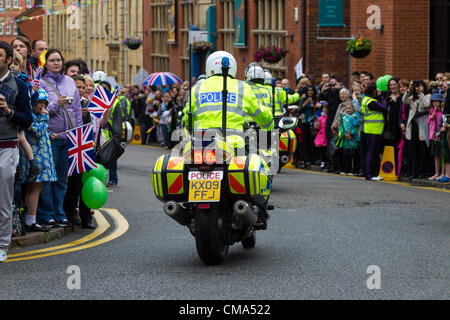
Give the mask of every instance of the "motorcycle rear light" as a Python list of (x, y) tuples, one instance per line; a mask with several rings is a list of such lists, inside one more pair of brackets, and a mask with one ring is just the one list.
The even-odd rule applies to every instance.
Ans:
[(205, 161), (207, 164), (211, 164), (216, 163), (216, 158), (215, 151), (213, 150), (205, 150)]
[(208, 204), (199, 204), (198, 207), (198, 209), (210, 209), (210, 205)]
[(194, 150), (193, 154), (194, 160), (194, 164), (202, 164), (203, 162), (203, 154), (202, 150)]

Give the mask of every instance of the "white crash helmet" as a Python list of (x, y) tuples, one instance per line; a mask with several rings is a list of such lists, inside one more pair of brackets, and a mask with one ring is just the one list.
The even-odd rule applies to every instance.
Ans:
[(122, 134), (121, 141), (126, 144), (125, 145), (130, 143), (132, 141), (133, 135), (133, 128), (129, 121), (125, 121), (123, 122), (122, 123)]
[(203, 74), (201, 74), (197, 79), (197, 83), (198, 83), (206, 79), (206, 76)]
[(92, 76), (92, 79), (94, 83), (99, 83), (103, 81), (107, 81), (107, 75), (104, 71), (98, 70), (94, 72)]
[(266, 84), (267, 86), (267, 84), (271, 85), (272, 83), (272, 75), (270, 71), (266, 69), (264, 69), (265, 76), (264, 79), (264, 84)]
[(246, 79), (247, 81), (256, 80), (265, 80), (265, 73), (264, 69), (260, 66), (256, 64), (252, 64), (254, 65), (249, 65), (246, 71), (246, 75), (245, 73)]
[(229, 75), (234, 78), (236, 77), (237, 69), (237, 63), (233, 55), (228, 52), (224, 51), (216, 51), (209, 56), (206, 62), (206, 79), (214, 75), (222, 75), (222, 58), (226, 57), (229, 58), (229, 64), (230, 68), (228, 72)]

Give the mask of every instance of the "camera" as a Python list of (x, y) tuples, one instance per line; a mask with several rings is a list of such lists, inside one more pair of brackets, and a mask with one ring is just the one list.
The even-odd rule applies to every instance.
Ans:
[(73, 97), (68, 97), (67, 100), (69, 105), (72, 104), (72, 103), (74, 99)]
[(450, 114), (444, 114), (443, 116), (442, 114), (443, 125), (446, 127), (450, 127)]

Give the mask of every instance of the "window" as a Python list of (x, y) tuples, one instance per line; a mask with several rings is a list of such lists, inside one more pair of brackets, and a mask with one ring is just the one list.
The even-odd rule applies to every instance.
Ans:
[(5, 0), (5, 8), (11, 8), (11, 0)]
[(0, 8), (3, 8), (3, 0), (0, 0)]
[(18, 5), (18, 0), (13, 0), (13, 4), (14, 8), (18, 8), (18, 7), (19, 3)]
[(188, 1), (182, 3), (183, 7), (183, 24), (180, 30), (182, 35), (183, 55), (181, 58), (183, 67), (183, 73), (182, 75), (183, 79), (189, 79), (189, 24), (194, 24), (194, 5), (192, 0)]
[(153, 25), (151, 31), (154, 49), (154, 53), (151, 53), (153, 64), (153, 71), (165, 71), (169, 70), (169, 50), (167, 41), (168, 37), (167, 20), (167, 0), (154, 0), (150, 5), (152, 9)]
[(8, 23), (6, 25), (6, 35), (11, 35), (11, 25), (12, 24)]
[(3, 25), (0, 24), (0, 35), (4, 35), (4, 29)]
[(32, 1), (30, 0), (26, 0), (26, 5), (27, 7), (31, 7), (32, 5)]
[[(262, 46), (275, 45), (282, 48), (285, 48), (285, 40), (287, 33), (285, 29), (285, 0), (256, 0), (257, 6), (257, 30), (252, 30), (252, 34), (256, 36), (256, 47), (258, 48)], [(285, 78), (286, 70), (284, 59), (282, 59), (279, 65), (266, 64), (262, 63), (265, 68), (271, 70), (273, 77), (278, 77)]]
[(18, 26), (16, 22), (14, 22), (14, 30), (13, 28), (14, 32), (13, 30), (14, 35), (18, 35)]
[(234, 52), (234, 45), (233, 47), (234, 39), (234, 0), (221, 0), (223, 7), (223, 28), (218, 30), (218, 34), (222, 34), (223, 44), (223, 50), (232, 53)]

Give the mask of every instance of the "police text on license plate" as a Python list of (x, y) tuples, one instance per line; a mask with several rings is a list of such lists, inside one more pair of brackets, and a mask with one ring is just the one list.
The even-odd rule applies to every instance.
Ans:
[(222, 178), (223, 180), (223, 172), (221, 171), (202, 172), (198, 171), (192, 171), (188, 173), (189, 185), (189, 202), (216, 202), (220, 201), (221, 183)]

